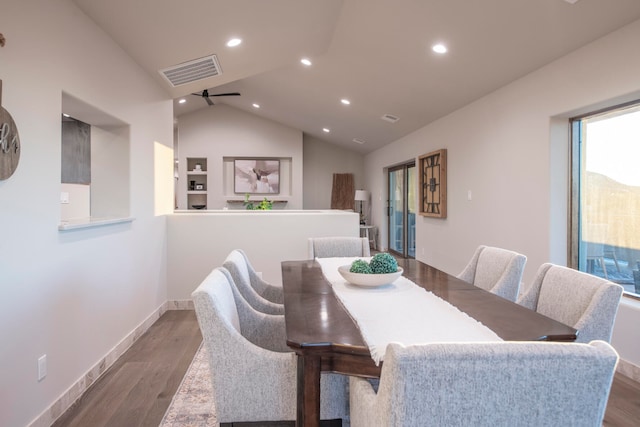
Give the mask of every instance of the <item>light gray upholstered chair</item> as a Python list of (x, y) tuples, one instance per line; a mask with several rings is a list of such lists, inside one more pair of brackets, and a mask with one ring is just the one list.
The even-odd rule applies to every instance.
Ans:
[(618, 358), (617, 352), (608, 344), (600, 340), (587, 344), (538, 342), (450, 343), (430, 344), (406, 347), (391, 343), (387, 348), (377, 392), (369, 381), (354, 377), (350, 378), (351, 427), (465, 426), (601, 426)]
[(518, 294), (526, 261), (526, 256), (509, 250), (481, 245), (476, 250), (472, 258), (464, 269), (457, 277), (466, 282), (489, 291), (499, 296), (512, 301), (516, 301)]
[[(282, 287), (270, 283), (262, 279), (255, 270), (249, 260), (248, 257), (244, 251), (240, 249), (236, 249), (231, 252), (234, 256), (231, 258), (238, 268), (231, 272), (233, 277), (236, 282), (241, 281), (248, 282), (258, 295), (269, 301), (279, 304), (283, 304), (284, 300), (284, 296)], [(241, 255), (241, 257), (235, 256), (234, 251)]]
[[(255, 310), (241, 298), (237, 304), (228, 277), (222, 269), (214, 269), (192, 294), (198, 320), (207, 352), (213, 389), (213, 397), (218, 423), (270, 421), (294, 420), (296, 416), (296, 384), (297, 356), (286, 347), (284, 316), (261, 313)], [(348, 414), (347, 379), (343, 375), (323, 373), (321, 377), (321, 418), (326, 419), (346, 419)]]
[(309, 259), (335, 257), (370, 257), (369, 241), (365, 238), (355, 237), (317, 237), (308, 239)]
[(233, 283), (238, 289), (243, 297), (253, 308), (261, 312), (269, 314), (284, 314), (284, 304), (272, 302), (263, 297), (255, 290), (251, 284), (251, 279), (244, 256), (239, 250), (234, 250), (229, 253), (222, 266), (228, 270), (233, 279)]
[(601, 340), (610, 342), (614, 323), (623, 290), (622, 286), (601, 278), (569, 268), (548, 263), (544, 263), (539, 269), (533, 282), (519, 296), (517, 303), (577, 329), (578, 335), (576, 342), (589, 342), (593, 340)]

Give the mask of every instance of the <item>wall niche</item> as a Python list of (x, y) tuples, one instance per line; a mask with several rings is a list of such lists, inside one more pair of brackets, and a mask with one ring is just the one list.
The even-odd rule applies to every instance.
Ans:
[(62, 96), (61, 169), (61, 231), (69, 224), (98, 223), (100, 219), (107, 220), (117, 218), (128, 218), (130, 214), (130, 192), (129, 125), (90, 105), (64, 92)]

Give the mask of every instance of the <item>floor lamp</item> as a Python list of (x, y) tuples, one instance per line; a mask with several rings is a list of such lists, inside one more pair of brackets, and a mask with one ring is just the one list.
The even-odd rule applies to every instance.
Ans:
[(363, 203), (368, 200), (369, 195), (368, 191), (364, 190), (356, 190), (355, 193), (355, 201), (359, 201), (360, 203), (360, 224), (364, 226), (366, 222), (363, 213)]

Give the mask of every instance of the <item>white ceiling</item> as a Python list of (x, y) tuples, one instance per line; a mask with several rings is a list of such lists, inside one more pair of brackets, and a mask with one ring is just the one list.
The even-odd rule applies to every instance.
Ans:
[[(201, 108), (209, 108), (204, 99), (189, 94), (206, 89), (214, 93), (239, 91), (243, 96), (212, 98), (215, 103), (224, 103), (276, 121), (327, 141), (366, 153), (402, 137), (508, 83), (604, 35), (640, 18), (640, 0), (581, 0), (573, 4), (566, 0), (185, 0), (74, 0), (76, 4), (108, 34), (175, 99), (186, 97), (188, 102), (181, 105), (174, 102), (175, 116)], [(215, 53), (223, 71), (221, 75), (173, 88), (160, 74), (158, 70)], [(432, 53), (431, 46), (438, 42), (446, 44), (450, 52), (443, 55)], [(240, 37), (244, 42), (234, 49), (224, 44), (232, 37)], [(391, 114), (401, 119), (393, 124), (380, 119), (383, 114)], [(313, 65), (305, 68), (299, 61), (303, 57), (311, 58)], [(340, 104), (341, 97), (351, 99), (351, 106)], [(253, 103), (261, 104), (261, 109), (252, 108)], [(323, 133), (322, 127), (331, 129), (330, 133)], [(366, 143), (353, 143), (354, 137)]]

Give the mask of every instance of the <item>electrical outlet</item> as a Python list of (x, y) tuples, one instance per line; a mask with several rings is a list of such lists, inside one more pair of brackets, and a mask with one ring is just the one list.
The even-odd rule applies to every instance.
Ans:
[(69, 204), (69, 193), (67, 192), (61, 192), (60, 201), (61, 204)]
[(46, 354), (38, 358), (38, 381), (41, 381), (46, 377), (47, 373), (47, 358)]

